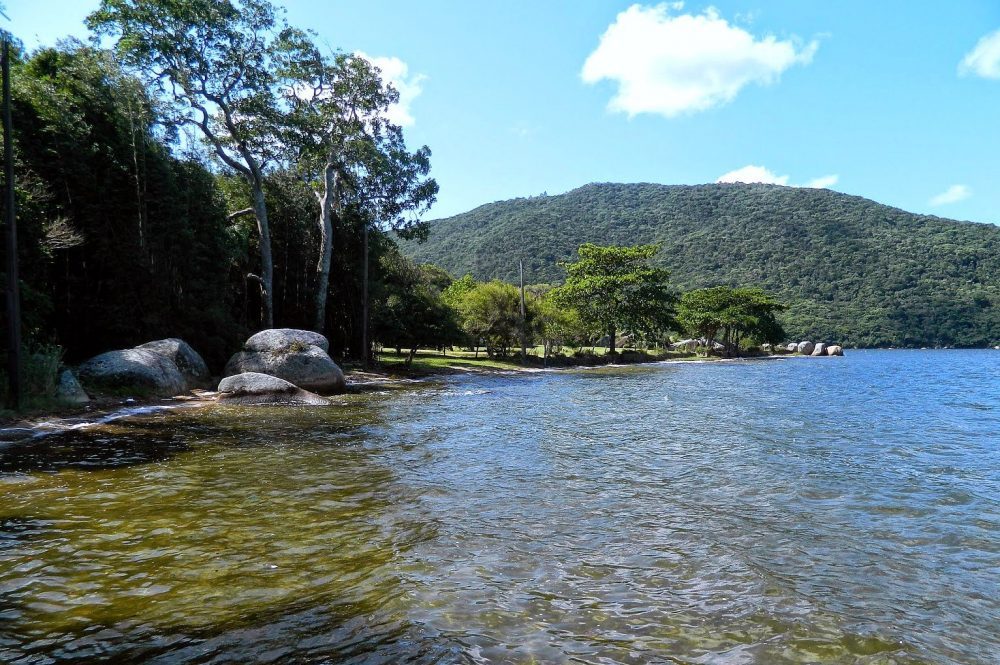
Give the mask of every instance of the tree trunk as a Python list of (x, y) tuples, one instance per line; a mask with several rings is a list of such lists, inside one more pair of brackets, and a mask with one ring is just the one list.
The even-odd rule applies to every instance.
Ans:
[(320, 333), (324, 332), (329, 280), (333, 249), (333, 216), (335, 211), (339, 211), (339, 194), (338, 189), (339, 179), (333, 164), (327, 164), (324, 174), (324, 190), (320, 200), (320, 212), (318, 221), (320, 234), (320, 249), (317, 267), (317, 289), (315, 295), (315, 309), (314, 330)]
[(616, 326), (612, 325), (610, 328), (609, 339), (609, 355), (614, 356), (616, 352)]
[(265, 328), (272, 328), (274, 324), (273, 313), (273, 264), (270, 233), (266, 204), (263, 188), (263, 183), (258, 179), (251, 179), (254, 212), (257, 222), (260, 239), (261, 267), (260, 283), (263, 303), (263, 324)]

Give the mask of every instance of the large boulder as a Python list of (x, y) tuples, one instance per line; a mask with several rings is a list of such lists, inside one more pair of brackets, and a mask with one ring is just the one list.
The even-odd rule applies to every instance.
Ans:
[(54, 396), (60, 401), (69, 404), (83, 404), (89, 402), (90, 398), (81, 385), (71, 370), (64, 370), (59, 375)]
[(168, 338), (139, 345), (136, 349), (147, 350), (163, 356), (171, 360), (187, 381), (189, 389), (196, 387), (207, 387), (211, 377), (207, 365), (200, 355), (188, 344), (179, 338)]
[(826, 352), (827, 345), (821, 342), (816, 344), (811, 354), (813, 356), (823, 356), (827, 355)]
[(279, 351), (291, 348), (303, 348), (310, 345), (318, 347), (325, 352), (329, 353), (329, 343), (326, 337), (321, 334), (312, 331), (293, 329), (266, 329), (255, 334), (248, 339), (245, 345), (245, 350), (261, 352), (266, 351)]
[(327, 394), (344, 391), (346, 384), (344, 374), (323, 349), (313, 345), (298, 346), (294, 344), (284, 349), (273, 351), (244, 351), (235, 354), (227, 364), (224, 373), (226, 377), (247, 372), (266, 374), (283, 379), (303, 389)]
[(803, 341), (798, 343), (796, 348), (797, 352), (803, 355), (810, 355), (814, 348), (814, 344), (809, 341)]
[(694, 339), (686, 339), (674, 343), (670, 345), (670, 349), (677, 350), (689, 351), (691, 352), (696, 351), (699, 346), (699, 341)]
[(218, 386), (219, 396), (218, 403), (237, 405), (328, 405), (328, 401), (320, 396), (302, 389), (287, 381), (267, 374), (248, 372), (224, 378)]
[(793, 353), (797, 352), (797, 347), (798, 347), (797, 343), (792, 342), (787, 344), (786, 349), (789, 352)]
[(826, 354), (829, 356), (844, 356), (843, 348), (838, 345), (831, 345), (826, 348)]
[(93, 391), (138, 394), (153, 396), (173, 396), (187, 391), (187, 381), (174, 362), (165, 356), (149, 350), (137, 348), (106, 352), (88, 360), (79, 367), (77, 373), (84, 386)]

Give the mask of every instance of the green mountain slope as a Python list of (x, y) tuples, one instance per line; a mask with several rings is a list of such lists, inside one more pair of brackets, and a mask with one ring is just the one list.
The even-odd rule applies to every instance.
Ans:
[(458, 275), (516, 280), (519, 258), (524, 260), (526, 282), (559, 282), (563, 276), (557, 262), (572, 258), (582, 242), (605, 244), (663, 243), (658, 261), (672, 270), (675, 283), (681, 288), (721, 285), (759, 285), (779, 295), (790, 307), (783, 320), (792, 337), (818, 339), (860, 346), (980, 346), (1000, 344), (1000, 227), (912, 214), (859, 197), (829, 191), (768, 185), (718, 184), (680, 187), (649, 184), (591, 184), (564, 194), (492, 203), (457, 216), (432, 222), (430, 238), (423, 244), (403, 243), (404, 251), (418, 261), (435, 263)]

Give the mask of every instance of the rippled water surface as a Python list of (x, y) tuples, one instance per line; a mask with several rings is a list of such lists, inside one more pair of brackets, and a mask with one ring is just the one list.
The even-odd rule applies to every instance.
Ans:
[(0, 450), (0, 662), (273, 663), (824, 663), (1000, 663), (1000, 351), (895, 352), (852, 352), (844, 358), (666, 365), (511, 376), (465, 376), (382, 394), (351, 395), (330, 408), (181, 410), (125, 420)]

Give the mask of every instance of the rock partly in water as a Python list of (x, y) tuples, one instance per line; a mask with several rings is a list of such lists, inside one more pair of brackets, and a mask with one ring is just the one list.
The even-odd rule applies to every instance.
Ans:
[(295, 347), (303, 348), (307, 346), (315, 346), (327, 353), (329, 352), (329, 343), (326, 337), (321, 334), (311, 331), (295, 329), (266, 329), (255, 334), (248, 339), (245, 345), (245, 350), (261, 352), (266, 351), (279, 351)]
[(344, 374), (323, 349), (312, 345), (305, 345), (300, 349), (295, 344), (282, 350), (272, 351), (246, 351), (235, 354), (226, 365), (224, 376), (231, 376), (247, 372), (252, 372), (269, 375), (283, 379), (303, 389), (327, 394), (341, 392), (347, 387)]
[(844, 354), (842, 346), (836, 345), (831, 345), (826, 347), (826, 354), (829, 356), (843, 356)]
[(796, 348), (797, 352), (803, 355), (810, 355), (814, 348), (814, 344), (809, 341), (803, 341), (798, 344)]
[(304, 390), (289, 382), (271, 375), (252, 372), (247, 372), (224, 378), (218, 386), (219, 396), (218, 400), (220, 404), (241, 405), (329, 405), (327, 400), (311, 392)]
[(74, 374), (69, 370), (65, 370), (60, 373), (56, 387), (55, 396), (60, 401), (69, 404), (83, 404), (89, 402), (90, 398), (79, 382)]
[(811, 354), (813, 356), (826, 356), (826, 351), (827, 345), (821, 342), (816, 344)]
[(169, 338), (140, 345), (136, 349), (147, 350), (163, 356), (172, 361), (187, 381), (188, 389), (199, 387), (207, 387), (211, 378), (208, 367), (202, 357), (186, 342), (177, 338)]
[(97, 392), (125, 392), (153, 396), (173, 396), (187, 391), (187, 380), (172, 360), (156, 352), (139, 348), (106, 352), (90, 359), (79, 367), (77, 373), (82, 384), (90, 390)]

